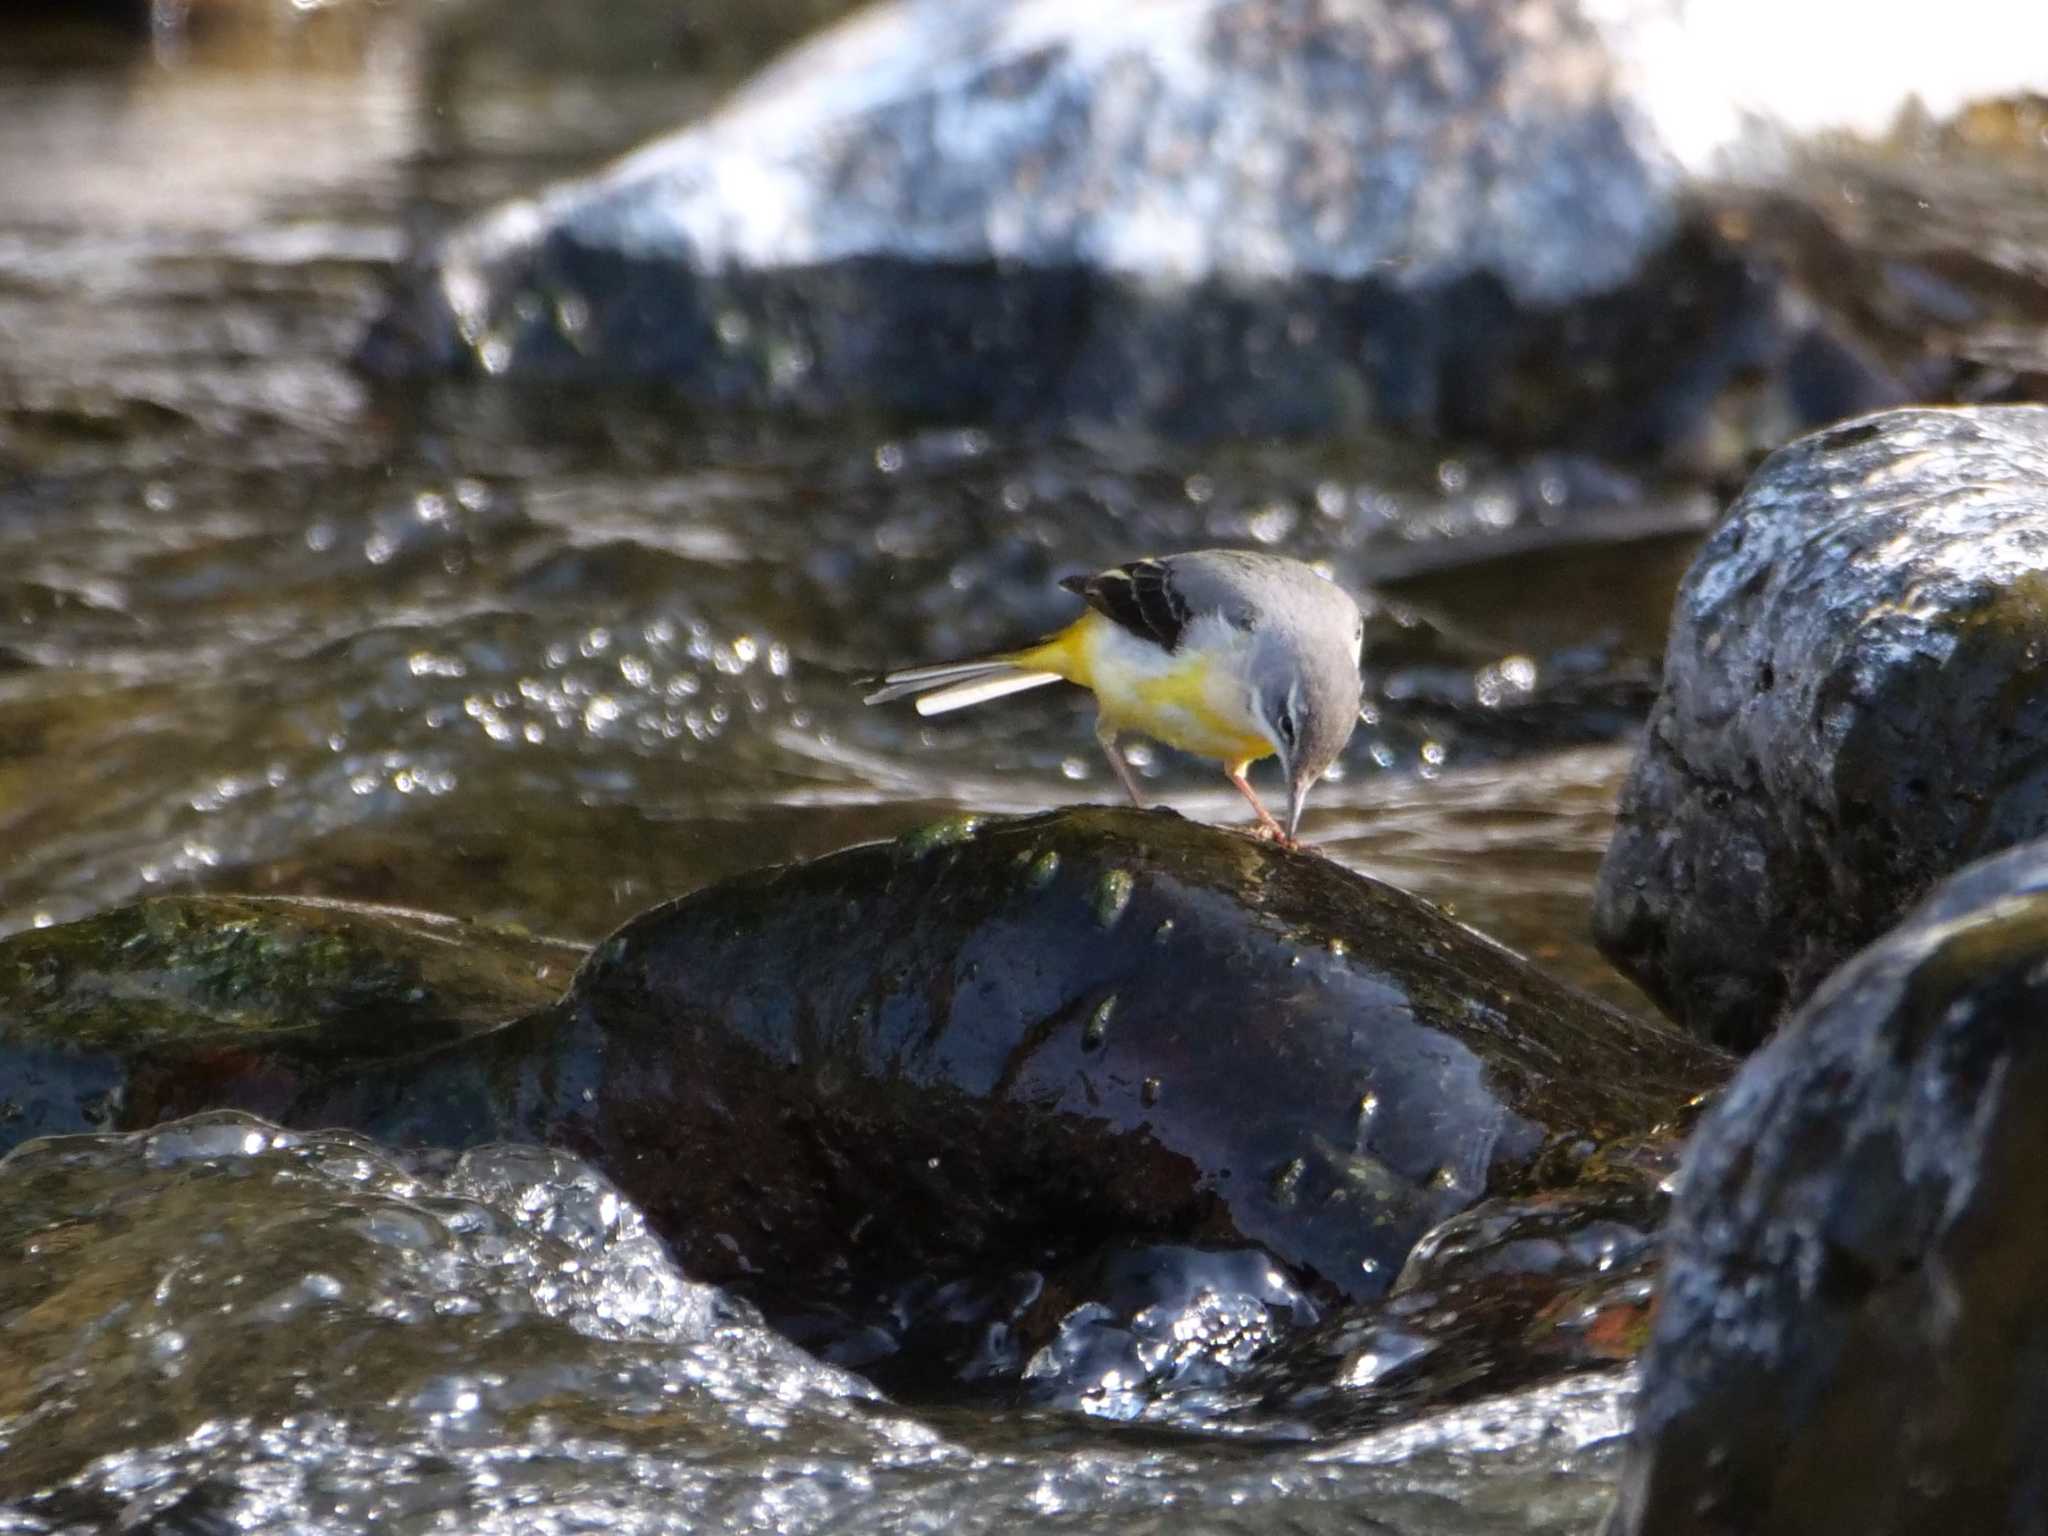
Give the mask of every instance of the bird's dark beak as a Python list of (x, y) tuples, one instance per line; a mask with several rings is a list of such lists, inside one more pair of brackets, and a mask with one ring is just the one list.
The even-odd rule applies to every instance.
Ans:
[(1285, 763), (1288, 783), (1288, 800), (1285, 824), (1287, 835), (1290, 841), (1296, 839), (1298, 826), (1309, 790), (1320, 777), (1320, 773), (1303, 775), (1292, 763)]

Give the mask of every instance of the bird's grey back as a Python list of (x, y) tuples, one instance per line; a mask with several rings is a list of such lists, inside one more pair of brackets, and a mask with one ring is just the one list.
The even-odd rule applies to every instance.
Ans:
[(1295, 631), (1298, 639), (1345, 648), (1355, 657), (1360, 613), (1350, 595), (1303, 563), (1283, 557), (1247, 551), (1209, 550), (1169, 556), (1162, 559), (1174, 588), (1194, 614), (1217, 610), (1238, 627)]

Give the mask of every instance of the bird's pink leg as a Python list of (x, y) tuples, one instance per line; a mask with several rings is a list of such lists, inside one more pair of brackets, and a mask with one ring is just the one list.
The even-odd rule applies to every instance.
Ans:
[(1135, 777), (1117, 745), (1115, 729), (1098, 719), (1096, 730), (1096, 736), (1109, 762), (1126, 791), (1133, 805), (1140, 809), (1145, 809), (1145, 802)]
[(1224, 769), (1228, 778), (1255, 810), (1259, 819), (1256, 835), (1270, 838), (1291, 846), (1293, 841), (1259, 799), (1244, 774), (1248, 764), (1241, 763)]

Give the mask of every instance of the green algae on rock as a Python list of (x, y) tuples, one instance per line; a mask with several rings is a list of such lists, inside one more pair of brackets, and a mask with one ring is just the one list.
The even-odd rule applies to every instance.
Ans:
[(0, 939), (0, 1147), (37, 1134), (135, 1124), (214, 1104), (271, 1104), (308, 1070), (418, 1054), (486, 1030), (555, 999), (583, 953), (580, 948), (500, 928), (390, 907), (276, 897), (164, 896), (82, 920)]
[[(1420, 1234), (1533, 1160), (1556, 1132), (1595, 1136), (1645, 1132), (1723, 1074), (1719, 1055), (1580, 995), (1426, 904), (1324, 860), (1160, 813), (1081, 808), (982, 824), (939, 843), (922, 835), (726, 881), (642, 915), (598, 948), (559, 1010), (443, 1056), (465, 1079), (433, 1097), (495, 1103), (498, 1135), (516, 1129), (591, 1155), (649, 1209), (691, 1273), (734, 1283), (771, 1306), (819, 1283), (874, 1295), (896, 1280), (990, 1262), (1054, 1263), (1110, 1241), (1255, 1242), (1338, 1293), (1382, 1293)], [(381, 1134), (412, 1135), (410, 1113), (394, 1092), (348, 1111)]]

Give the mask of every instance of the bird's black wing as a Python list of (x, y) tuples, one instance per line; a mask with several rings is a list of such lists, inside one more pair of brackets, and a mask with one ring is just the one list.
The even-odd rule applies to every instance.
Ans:
[(1176, 649), (1189, 623), (1190, 611), (1186, 598), (1175, 588), (1170, 571), (1163, 561), (1148, 558), (1130, 562), (1091, 576), (1066, 578), (1059, 584), (1084, 598), (1094, 609), (1132, 633), (1171, 652)]

